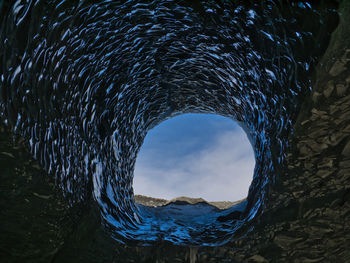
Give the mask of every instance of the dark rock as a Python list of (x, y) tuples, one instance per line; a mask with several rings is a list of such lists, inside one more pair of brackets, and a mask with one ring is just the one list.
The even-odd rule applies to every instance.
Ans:
[(347, 156), (349, 157), (350, 155), (350, 140), (345, 146), (342, 152), (342, 155)]
[(323, 92), (324, 96), (327, 98), (329, 98), (331, 95), (334, 89), (335, 83), (334, 85), (334, 81), (330, 81), (327, 83), (327, 87)]
[(338, 84), (336, 85), (337, 95), (340, 96), (344, 96), (347, 92), (348, 86), (347, 86), (343, 84)]
[(216, 219), (221, 222), (225, 222), (233, 220), (237, 220), (240, 219), (240, 218), (242, 214), (240, 211), (234, 211), (228, 214), (229, 215), (220, 216)]
[[(1, 262), (134, 262), (270, 262), (349, 262), (350, 210), (349, 128), (350, 110), (348, 51), (350, 42), (350, 1), (342, 1), (339, 9), (340, 21), (328, 45), (328, 29), (323, 28), (315, 34), (307, 33), (323, 25), (332, 28), (337, 25), (325, 10), (336, 8), (336, 1), (327, 3), (329, 7), (315, 11), (302, 3), (286, 10), (282, 17), (278, 6), (267, 0), (268, 6), (263, 12), (277, 12), (278, 21), (261, 19), (259, 26), (247, 20), (240, 24), (240, 34), (246, 33), (253, 39), (241, 51), (254, 47), (271, 56), (255, 64), (256, 69), (238, 91), (230, 89), (225, 64), (215, 76), (210, 74), (222, 64), (217, 64), (201, 74), (191, 70), (194, 65), (201, 65), (196, 70), (205, 69), (208, 58), (203, 50), (195, 56), (189, 56), (178, 47), (169, 55), (167, 49), (171, 35), (160, 34), (168, 27), (150, 27), (146, 37), (155, 36), (148, 41), (162, 41), (151, 61), (153, 71), (138, 84), (145, 84), (135, 93), (127, 86), (131, 71), (143, 72), (137, 63), (118, 68), (118, 76), (112, 81), (125, 84), (122, 88), (133, 94), (128, 100), (112, 89), (104, 89), (107, 79), (103, 73), (113, 69), (113, 63), (104, 63), (96, 55), (114, 37), (101, 30), (100, 34), (93, 34), (85, 24), (79, 34), (71, 34), (80, 25), (98, 17), (96, 23), (113, 15), (92, 5), (88, 15), (80, 14), (81, 8), (92, 3), (82, 1), (73, 7), (68, 1), (46, 11), (46, 6), (53, 2), (16, 1), (17, 10), (7, 21), (7, 34), (2, 34), (0, 102), (3, 109), (0, 115), (13, 130), (27, 138), (33, 154), (48, 171), (58, 167), (56, 180), (59, 192), (38, 179), (38, 165), (26, 155), (25, 147), (12, 146), (13, 141), (5, 136), (7, 149), (1, 150), (0, 159), (2, 163), (0, 258)], [(232, 103), (232, 94), (244, 92), (240, 105), (232, 111), (243, 113), (236, 118), (251, 124), (259, 164), (243, 211), (216, 217), (215, 224), (208, 224), (201, 228), (196, 225), (187, 225), (179, 218), (168, 217), (169, 222), (176, 221), (171, 236), (159, 230), (166, 225), (157, 224), (162, 214), (153, 215), (151, 223), (144, 228), (137, 228), (137, 211), (133, 206), (133, 197), (127, 179), (106, 168), (118, 166), (117, 172), (127, 174), (132, 166), (127, 161), (143, 138), (138, 129), (145, 129), (185, 108), (202, 111)], [(309, 71), (302, 70), (305, 64), (298, 65), (297, 73), (314, 75), (312, 92), (300, 93), (303, 105), (292, 95), (295, 82), (275, 82), (276, 75), (292, 79), (298, 74), (285, 74), (278, 67), (274, 72), (266, 68), (266, 74), (259, 75), (258, 85), (250, 97), (247, 91), (257, 82), (251, 81), (263, 66), (283, 63), (283, 53), (269, 53), (278, 41), (265, 32), (256, 32), (257, 28), (273, 23), (272, 31), (276, 31), (281, 22), (296, 21), (292, 26), (307, 25), (303, 39), (296, 38), (288, 49), (303, 57), (302, 51), (315, 51), (321, 55), (318, 66)], [(175, 44), (182, 39), (190, 39), (186, 48), (200, 48), (202, 41), (193, 42), (189, 37), (198, 37), (204, 28), (207, 37), (223, 32), (222, 38), (228, 34), (224, 29), (210, 30), (211, 20), (224, 19), (231, 22), (233, 17), (218, 14), (232, 9), (205, 9), (201, 3), (186, 2), (179, 11), (179, 18), (184, 19), (183, 31), (193, 25), (199, 25), (194, 35), (176, 36)], [(55, 40), (58, 36), (69, 43), (61, 52), (74, 52), (74, 57), (62, 66), (55, 59)], [(150, 25), (165, 20), (166, 16), (157, 18), (142, 9), (140, 15), (131, 16), (138, 10), (131, 6), (126, 27), (135, 19), (150, 20)], [(195, 63), (187, 68), (171, 68), (162, 58), (174, 59), (178, 54), (184, 62)], [(110, 172), (109, 178), (95, 176), (92, 182), (77, 175), (86, 174), (85, 170)], [(90, 35), (99, 43), (89, 50), (91, 54), (83, 56), (88, 47), (80, 48), (82, 35), (88, 40)], [(91, 60), (97, 65), (86, 71), (72, 65), (80, 59)], [(149, 83), (170, 87), (171, 95), (155, 94)], [(143, 104), (133, 100), (139, 96), (155, 103), (140, 117)], [(41, 12), (48, 12), (45, 16), (30, 15), (34, 20), (28, 20), (26, 7), (34, 7)], [(215, 91), (203, 100), (195, 95), (202, 86)], [(53, 18), (61, 18), (66, 11), (73, 20), (63, 21), (63, 28), (49, 20)], [(39, 75), (16, 72), (27, 67), (36, 67), (44, 73)], [(307, 10), (301, 21), (293, 18), (293, 8)], [(215, 78), (214, 84), (205, 82), (193, 87), (203, 75)], [(191, 13), (182, 13), (188, 7), (201, 18), (192, 23)], [(149, 231), (156, 231), (153, 242), (143, 242)], [(166, 84), (174, 70), (179, 74), (169, 82), (180, 81), (180, 85)], [(29, 26), (39, 31), (38, 36), (28, 37)], [(203, 106), (199, 102), (213, 97), (221, 98)], [(294, 112), (289, 120), (279, 119), (286, 112)], [(86, 201), (78, 208), (72, 205), (76, 199)], [(282, 99), (276, 95), (280, 91), (292, 93)], [(170, 12), (166, 2), (157, 12)], [(284, 38), (279, 43), (286, 42), (289, 31), (281, 31)], [(286, 62), (289, 67), (300, 58), (294, 57)], [(126, 55), (128, 62), (133, 62), (136, 53)], [(95, 189), (92, 196), (78, 189)], [(140, 46), (137, 39), (126, 51)], [(233, 41), (229, 40), (222, 43), (225, 51)], [(142, 237), (133, 241), (132, 229)], [(89, 87), (81, 93), (73, 93), (76, 88)], [(50, 78), (60, 79), (59, 86), (55, 86)], [(112, 62), (125, 54), (121, 52), (113, 56)], [(26, 61), (30, 56), (36, 57), (35, 64)], [(246, 11), (259, 10), (253, 3)], [(319, 47), (324, 41), (328, 46), (326, 51)], [(238, 64), (246, 66), (247, 55)], [(115, 199), (107, 197), (112, 187)], [(177, 200), (178, 204), (189, 206), (189, 202)], [(182, 238), (179, 246), (170, 243)], [(72, 66), (74, 70), (63, 74), (64, 70)], [(40, 35), (42, 30), (49, 33), (49, 37)], [(223, 95), (215, 89), (225, 87)], [(121, 240), (120, 234), (131, 230)], [(319, 59), (315, 54), (308, 62)], [(333, 81), (336, 88), (328, 89)], [(61, 189), (65, 194), (65, 198), (60, 197)], [(134, 75), (139, 82), (142, 75)], [(157, 105), (165, 97), (165, 104)], [(125, 41), (132, 37), (131, 30)], [(289, 30), (296, 36), (294, 27)], [(219, 12), (214, 17), (209, 12)], [(256, 101), (262, 102), (255, 109)], [(150, 126), (143, 127), (145, 120)], [(165, 211), (148, 209), (143, 211)], [(118, 108), (124, 99), (123, 107)], [(243, 18), (253, 19), (251, 15)], [(192, 245), (197, 242), (198, 248)]]

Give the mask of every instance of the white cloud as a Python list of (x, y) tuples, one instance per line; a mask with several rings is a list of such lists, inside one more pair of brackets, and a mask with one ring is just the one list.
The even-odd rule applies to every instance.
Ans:
[[(209, 201), (238, 200), (246, 197), (252, 179), (255, 163), (253, 150), (243, 130), (236, 129), (233, 131), (225, 131), (214, 139), (212, 144), (198, 152), (192, 152), (188, 154), (183, 158), (167, 160), (163, 160), (159, 158), (159, 154), (152, 154), (152, 151), (148, 151), (145, 157), (137, 160), (135, 169), (134, 186), (135, 193), (161, 198), (170, 199), (180, 196), (201, 197)], [(154, 156), (158, 156), (156, 162), (151, 161)]]

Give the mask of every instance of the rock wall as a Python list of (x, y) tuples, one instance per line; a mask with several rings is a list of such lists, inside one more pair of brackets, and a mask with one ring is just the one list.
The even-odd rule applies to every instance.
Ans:
[[(305, 99), (294, 126), (294, 133), (290, 137), (289, 147), (286, 151), (287, 161), (280, 164), (276, 163), (276, 181), (270, 190), (265, 210), (255, 221), (246, 224), (249, 230), (233, 241), (221, 247), (184, 247), (171, 245), (164, 242), (151, 246), (145, 247), (136, 244), (122, 245), (116, 243), (102, 228), (98, 210), (93, 202), (82, 208), (78, 208), (72, 213), (78, 215), (72, 220), (71, 208), (57, 197), (53, 198), (41, 193), (44, 182), (37, 184), (25, 178), (30, 197), (26, 195), (13, 195), (9, 193), (23, 192), (23, 183), (16, 185), (11, 178), (6, 178), (7, 194), (3, 196), (3, 200), (17, 200), (40, 209), (33, 217), (24, 216), (25, 220), (19, 216), (18, 223), (12, 222), (14, 227), (0, 240), (6, 249), (1, 250), (0, 258), (2, 262), (157, 262), (188, 262), (192, 263), (209, 262), (350, 262), (350, 256), (350, 176), (350, 1), (346, 0), (341, 2), (339, 9), (340, 22), (323, 57), (315, 71), (313, 82), (313, 92)], [(6, 144), (7, 149), (12, 147), (13, 152), (0, 155), (5, 166), (7, 160), (12, 160), (8, 174), (26, 174), (29, 168), (24, 169), (21, 165), (15, 162), (18, 152), (24, 152), (25, 146)], [(48, 211), (44, 205), (49, 202), (52, 206), (61, 208), (53, 210), (52, 215), (56, 219), (45, 224), (35, 224), (38, 218)], [(6, 207), (3, 203), (1, 221), (7, 221), (10, 213), (16, 213), (16, 207)], [(42, 236), (51, 241), (46, 244), (41, 243), (34, 233), (59, 233), (59, 235)], [(3, 140), (10, 140), (7, 132), (2, 130)], [(12, 235), (14, 240), (9, 247), (8, 239)], [(37, 163), (33, 161), (28, 167), (38, 167)], [(52, 184), (46, 191), (55, 191)], [(33, 253), (22, 253), (29, 250)], [(22, 233), (17, 236), (12, 233)]]
[(225, 246), (213, 248), (192, 248), (180, 247), (163, 244), (151, 247), (117, 247), (114, 251), (116, 256), (114, 262), (252, 262), (350, 262), (350, 252), (348, 248), (350, 243), (350, 1), (343, 1), (339, 7), (340, 23), (333, 35), (327, 51), (321, 60), (314, 75), (312, 93), (307, 97), (294, 125), (294, 132), (290, 139), (290, 146), (287, 152), (287, 162), (277, 169), (278, 181), (271, 193), (270, 208), (266, 210), (255, 224), (252, 231), (238, 240)]

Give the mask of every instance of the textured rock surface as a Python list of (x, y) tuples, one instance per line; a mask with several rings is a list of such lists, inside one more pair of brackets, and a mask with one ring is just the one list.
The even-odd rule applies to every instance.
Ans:
[[(350, 256), (350, 187), (350, 65), (349, 61), (350, 39), (350, 1), (342, 1), (339, 9), (340, 23), (333, 35), (328, 48), (314, 74), (312, 93), (307, 96), (294, 124), (294, 133), (289, 138), (289, 147), (285, 150), (287, 158), (285, 162), (278, 162), (279, 152), (272, 152), (276, 175), (276, 180), (269, 189), (264, 209), (255, 220), (246, 222), (245, 227), (240, 230), (242, 234), (225, 245), (218, 247), (201, 247), (197, 248), (174, 246), (164, 242), (147, 247), (137, 246), (137, 244), (121, 245), (114, 242), (102, 228), (98, 211), (92, 203), (80, 211), (79, 217), (73, 221), (69, 213), (68, 204), (58, 204), (59, 198), (42, 192), (45, 182), (38, 184), (33, 183), (24, 177), (30, 190), (30, 197), (15, 194), (18, 187), (23, 187), (23, 183), (16, 184), (7, 177), (9, 187), (0, 192), (5, 194), (2, 200), (21, 200), (33, 205), (39, 211), (27, 221), (28, 215), (13, 224), (11, 231), (0, 239), (6, 249), (1, 249), (1, 262), (16, 262), (20, 261), (35, 262), (125, 262), (303, 262), (350, 262)], [(16, 155), (23, 151), (23, 147), (6, 145), (7, 149), (13, 147), (13, 152), (2, 151), (1, 157), (4, 165), (11, 160), (20, 158)], [(26, 170), (38, 166), (33, 162), (26, 168), (12, 160), (8, 174), (26, 175)], [(53, 207), (53, 221), (47, 220), (36, 225), (37, 218), (49, 211), (44, 205), (50, 203)], [(2, 205), (1, 222), (5, 221), (10, 212), (16, 212), (16, 207)], [(24, 237), (15, 237), (13, 233), (21, 233), (17, 226), (22, 224)], [(9, 236), (14, 237), (12, 244), (8, 245)], [(52, 240), (46, 244), (41, 244), (42, 239)], [(27, 249), (31, 251), (30, 255), (23, 253)], [(54, 191), (51, 185), (47, 192)], [(35, 230), (28, 230), (33, 225)], [(5, 227), (2, 223), (2, 234)]]
[[(268, 206), (270, 189), (276, 180), (275, 167), (284, 161), (288, 138), (295, 115), (300, 108), (303, 96), (309, 92), (311, 70), (326, 47), (337, 16), (334, 11), (302, 4), (293, 4), (268, 1), (253, 4), (240, 2), (199, 2), (157, 1), (140, 4), (136, 1), (127, 2), (91, 1), (72, 2), (67, 0), (51, 0), (47, 1), (18, 1), (13, 4), (2, 24), (0, 57), (2, 62), (0, 100), (2, 119), (18, 134), (26, 139), (33, 155), (55, 180), (71, 203), (93, 199), (98, 205), (105, 224), (116, 240), (123, 241), (152, 243), (164, 240), (181, 245), (220, 245), (249, 231), (251, 222)], [(136, 157), (148, 130), (170, 117), (187, 112), (220, 114), (241, 122), (251, 140), (255, 153), (256, 167), (244, 209), (235, 207), (220, 212), (209, 209), (204, 216), (194, 210), (181, 213), (170, 210), (151, 208), (138, 205), (134, 202), (132, 183)]]

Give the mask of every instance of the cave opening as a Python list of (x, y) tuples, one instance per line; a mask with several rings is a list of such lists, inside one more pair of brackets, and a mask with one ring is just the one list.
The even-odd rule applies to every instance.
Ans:
[(181, 202), (196, 203), (205, 201), (221, 209), (229, 208), (238, 201), (246, 198), (253, 176), (255, 164), (254, 152), (247, 135), (237, 122), (229, 118), (213, 114), (196, 114), (192, 113), (179, 115), (164, 121), (149, 131), (137, 156), (134, 172), (133, 188), (136, 202), (148, 206), (160, 206), (175, 202)]

